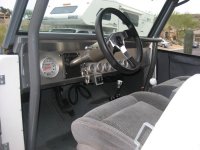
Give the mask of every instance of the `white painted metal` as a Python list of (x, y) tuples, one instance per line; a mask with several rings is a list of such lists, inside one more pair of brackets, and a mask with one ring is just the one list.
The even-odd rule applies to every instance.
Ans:
[[(121, 3), (116, 0), (75, 0), (77, 1), (72, 0), (68, 0), (67, 2), (68, 3), (63, 6), (77, 6), (77, 8), (74, 12), (70, 13), (60, 14), (52, 14), (51, 11), (56, 7), (61, 7), (64, 5), (59, 5), (55, 6), (55, 4), (48, 7), (45, 16), (46, 17), (42, 24), (60, 25), (58, 26), (62, 25), (67, 28), (77, 28), (90, 30), (94, 30), (94, 27), (97, 13), (103, 8), (111, 7), (114, 8), (121, 10), (122, 12), (126, 12), (130, 14), (134, 14), (139, 16), (139, 24), (136, 28), (140, 36), (145, 36), (148, 34), (149, 30), (153, 24), (154, 20), (155, 20), (155, 16), (144, 12), (129, 6), (125, 3)], [(127, 29), (127, 28), (118, 18), (113, 15), (110, 20), (103, 20), (102, 22), (103, 26), (107, 28), (109, 31), (108, 33), (116, 31), (122, 31)]]
[(9, 143), (9, 146), (10, 150), (24, 150), (24, 139), (22, 121), (21, 101), (20, 90), (19, 66), (19, 64), (18, 55), (0, 55), (0, 75), (5, 75), (5, 85), (0, 85), (0, 115), (2, 134), (2, 143)]
[(154, 129), (147, 140), (142, 149), (143, 150), (200, 150), (200, 116), (199, 118), (200, 110), (199, 108), (200, 104), (200, 94), (199, 90), (200, 84), (200, 74), (193, 76), (186, 81), (180, 88), (169, 104), (161, 117), (155, 126)]

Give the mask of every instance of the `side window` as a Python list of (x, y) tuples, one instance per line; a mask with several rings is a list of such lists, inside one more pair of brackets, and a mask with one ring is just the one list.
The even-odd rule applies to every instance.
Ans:
[[(190, 1), (185, 4), (178, 7), (177, 7), (172, 15), (169, 19), (165, 27), (160, 35), (160, 36), (163, 40), (158, 44), (159, 48), (160, 49), (172, 51), (192, 55), (196, 55), (200, 56), (200, 11), (197, 7), (198, 3), (194, 1)], [(193, 9), (188, 9), (188, 8), (192, 8)]]
[(139, 15), (131, 13), (125, 12), (124, 13), (127, 17), (128, 18), (129, 18), (131, 22), (132, 22), (134, 26), (138, 27), (139, 21)]
[(111, 20), (111, 14), (109, 13), (110, 14), (106, 14), (103, 16), (103, 20)]

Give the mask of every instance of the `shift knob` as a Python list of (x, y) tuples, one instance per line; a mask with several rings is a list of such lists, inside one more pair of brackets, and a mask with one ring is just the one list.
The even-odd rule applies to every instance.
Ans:
[(154, 86), (157, 85), (157, 80), (155, 78), (151, 78), (149, 82), (150, 84), (150, 85)]

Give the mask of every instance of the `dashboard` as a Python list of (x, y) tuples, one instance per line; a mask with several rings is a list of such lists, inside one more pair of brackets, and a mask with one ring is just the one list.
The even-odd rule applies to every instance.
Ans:
[[(109, 76), (116, 76), (116, 74), (119, 74), (102, 55), (95, 38), (90, 38), (88, 41), (88, 38), (75, 39), (72, 37), (67, 37), (56, 40), (52, 39), (41, 38), (39, 44), (40, 64), (41, 86), (42, 89), (63, 85), (81, 82), (88, 84), (92, 83), (93, 84), (99, 85), (104, 83), (104, 77)], [(28, 41), (26, 36), (19, 36), (17, 40), (17, 47), (14, 47), (14, 51), (19, 54), (20, 59), (20, 63), (21, 85), (22, 90), (25, 90), (29, 88), (29, 71), (28, 58), (28, 50), (27, 41)], [(126, 61), (121, 53), (116, 53), (115, 56), (121, 65), (128, 68), (130, 67), (127, 61)], [(148, 66), (149, 62), (147, 58), (149, 58), (149, 48), (145, 46), (144, 51), (144, 57), (143, 66)], [(134, 56), (136, 56), (133, 43), (127, 43), (126, 47), (127, 47), (129, 52)]]

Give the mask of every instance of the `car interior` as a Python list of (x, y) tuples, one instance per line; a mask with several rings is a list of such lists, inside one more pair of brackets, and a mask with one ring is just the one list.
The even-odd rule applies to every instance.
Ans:
[[(41, 26), (49, 0), (37, 0), (35, 4), (34, 9), (27, 32), (19, 32), (20, 26), (24, 12), (29, 0), (18, 0), (15, 6), (14, 12), (4, 44), (4, 54), (19, 56), (21, 93), (22, 112), (24, 136), (25, 145), (27, 150), (104, 150), (125, 150), (141, 148), (151, 132), (152, 128), (157, 122), (167, 106), (182, 84), (192, 75), (199, 72), (200, 61), (199, 56), (188, 55), (159, 49), (158, 44), (161, 40), (159, 36), (167, 21), (175, 8), (189, 1), (187, 0), (170, 0), (164, 1), (158, 15), (152, 25), (147, 34), (142, 35), (139, 29), (123, 11), (119, 9), (105, 6), (96, 14), (93, 28), (85, 30), (91, 32), (85, 32), (65, 33), (68, 29), (76, 31), (80, 30), (78, 26), (74, 26), (69, 28), (62, 28), (58, 26), (59, 31), (53, 28), (47, 32), (40, 32)], [(120, 31), (113, 30), (110, 34), (104, 25), (106, 15), (112, 14), (123, 22), (126, 28)], [(11, 26), (13, 22), (16, 26)]]

